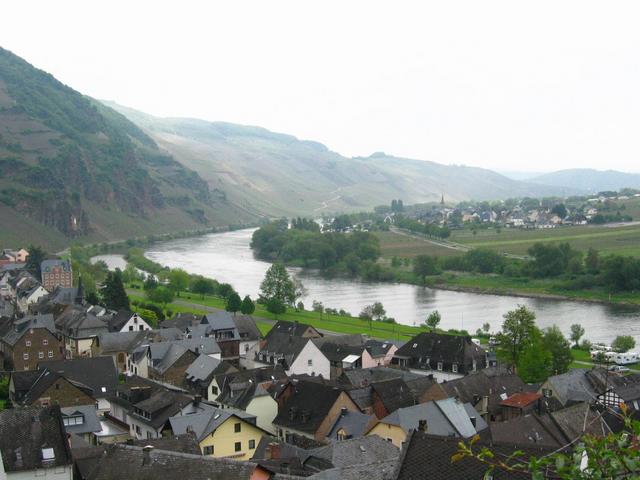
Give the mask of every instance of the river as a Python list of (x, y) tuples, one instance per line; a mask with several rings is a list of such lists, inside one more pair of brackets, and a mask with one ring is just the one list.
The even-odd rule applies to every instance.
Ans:
[[(545, 327), (557, 324), (567, 335), (571, 324), (580, 323), (586, 330), (585, 337), (594, 342), (610, 342), (617, 334), (632, 334), (640, 346), (640, 310), (622, 307), (571, 301), (540, 299), (447, 291), (405, 284), (373, 283), (347, 279), (325, 279), (316, 272), (290, 268), (291, 273), (297, 275), (308, 291), (307, 297), (302, 300), (309, 309), (313, 300), (322, 301), (325, 306), (345, 310), (356, 315), (367, 305), (381, 301), (389, 315), (401, 324), (414, 325), (422, 323), (428, 314), (437, 309), (442, 315), (441, 328), (465, 329), (473, 333), (487, 321), (494, 332), (500, 329), (503, 314), (519, 305), (525, 305), (536, 313), (538, 326)], [(242, 230), (163, 242), (150, 247), (144, 254), (149, 258), (166, 266), (183, 268), (191, 273), (197, 273), (231, 284), (243, 297), (246, 293), (256, 298), (265, 272), (270, 265), (254, 258), (249, 245), (253, 229)]]

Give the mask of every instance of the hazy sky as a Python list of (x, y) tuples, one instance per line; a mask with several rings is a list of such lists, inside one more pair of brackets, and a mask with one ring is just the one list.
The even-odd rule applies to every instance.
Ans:
[(368, 155), (376, 151), (446, 163), (476, 165), (499, 169), (539, 171), (578, 167), (640, 171), (640, 2), (631, 1), (443, 1), (240, 1), (40, 1), (22, 0), (3, 3), (0, 44), (80, 91), (97, 98), (108, 99), (161, 116), (186, 116), (256, 125), (325, 143), (328, 147), (346, 155)]

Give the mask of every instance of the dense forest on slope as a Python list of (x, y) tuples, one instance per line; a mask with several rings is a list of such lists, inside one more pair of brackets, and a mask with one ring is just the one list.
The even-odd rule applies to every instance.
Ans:
[(3, 242), (39, 241), (54, 247), (62, 246), (70, 239), (108, 240), (146, 234), (200, 228), (204, 225), (223, 224), (249, 217), (237, 210), (220, 194), (212, 194), (206, 182), (195, 172), (186, 168), (157, 146), (154, 140), (121, 114), (57, 81), (53, 76), (35, 68), (10, 52), (0, 48), (0, 217), (4, 231), (0, 236)]

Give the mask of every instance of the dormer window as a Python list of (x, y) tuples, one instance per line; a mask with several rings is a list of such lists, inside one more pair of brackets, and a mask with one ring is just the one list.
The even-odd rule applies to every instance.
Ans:
[(452, 363), (452, 372), (454, 373), (458, 373), (458, 366), (455, 362), (453, 365)]
[(442, 362), (438, 362), (437, 365), (437, 369), (438, 371), (442, 371), (443, 369), (443, 364)]

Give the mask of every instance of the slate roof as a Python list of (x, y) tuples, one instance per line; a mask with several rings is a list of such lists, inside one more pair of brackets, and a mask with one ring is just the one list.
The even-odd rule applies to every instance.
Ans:
[(183, 332), (187, 330), (186, 329), (194, 327), (200, 323), (201, 316), (190, 313), (177, 313), (173, 318), (165, 320), (159, 324), (161, 329), (168, 328), (176, 328)]
[(394, 345), (391, 341), (382, 341), (374, 339), (368, 339), (364, 345), (369, 354), (374, 358), (384, 357)]
[(48, 369), (56, 372), (68, 379), (87, 386), (92, 389), (94, 398), (104, 398), (113, 395), (118, 384), (118, 373), (113, 360), (111, 356), (99, 356), (97, 357), (64, 360), (43, 362), (38, 365), (39, 369)]
[(586, 402), (578, 404), (553, 412), (549, 414), (555, 423), (567, 438), (574, 439), (585, 433), (594, 435), (605, 436), (612, 430), (603, 417), (598, 411)]
[[(479, 416), (474, 408), (468, 403), (464, 404), (453, 399), (448, 399), (432, 401), (414, 406), (399, 409), (379, 421), (382, 423), (400, 426), (406, 432), (418, 429), (420, 420), (427, 420), (427, 432), (434, 435), (468, 438), (487, 428), (486, 422)], [(474, 427), (470, 419), (475, 416), (476, 427)]]
[(346, 383), (357, 387), (370, 385), (372, 383), (395, 378), (401, 378), (407, 381), (415, 379), (425, 378), (425, 376), (397, 368), (381, 367), (374, 367), (372, 368), (345, 370), (339, 379), (341, 383)]
[[(459, 439), (432, 435), (419, 431), (413, 431), (404, 444), (401, 456), (395, 476), (395, 480), (484, 480), (487, 467), (477, 460), (468, 458), (452, 463), (451, 457), (457, 453)], [(520, 474), (495, 470), (491, 477), (496, 480), (519, 480), (531, 479), (530, 475)], [(499, 458), (504, 459), (515, 450), (509, 446), (492, 445), (491, 449)], [(547, 449), (537, 448), (524, 449), (525, 457), (534, 456), (538, 457), (551, 452)]]
[(305, 381), (298, 381), (297, 384), (293, 384), (293, 392), (279, 411), (272, 424), (282, 427), (289, 428), (314, 435), (321, 423), (327, 416), (330, 410), (342, 392), (340, 389), (327, 385)]
[(380, 461), (372, 463), (350, 465), (324, 470), (308, 477), (309, 480), (360, 480), (364, 479), (371, 480), (393, 480), (398, 462), (397, 460), (389, 460), (387, 461)]
[(385, 408), (389, 413), (393, 412), (400, 408), (412, 406), (416, 403), (413, 395), (411, 391), (404, 381), (400, 378), (373, 383), (371, 387)]
[(245, 410), (253, 398), (263, 395), (268, 395), (268, 391), (266, 390), (269, 386), (287, 378), (285, 371), (280, 365), (266, 367), (234, 372), (216, 376), (216, 381), (220, 388), (220, 394), (217, 399), (219, 403), (238, 409)]
[(370, 435), (332, 443), (324, 447), (317, 448), (307, 451), (310, 455), (326, 459), (335, 467), (344, 467), (356, 464), (364, 464), (373, 463), (378, 461), (395, 460), (399, 458), (400, 452), (398, 448), (391, 443), (376, 435)]
[(25, 333), (31, 329), (43, 328), (48, 330), (52, 335), (57, 336), (57, 335), (52, 314), (39, 315), (33, 316), (27, 316), (12, 323), (5, 324), (2, 340), (8, 344), (13, 346), (22, 338)]
[(212, 378), (215, 374), (216, 370), (223, 364), (223, 360), (216, 359), (203, 354), (200, 354), (197, 358), (186, 370), (186, 379), (189, 381), (196, 382), (205, 381)]
[(586, 401), (593, 401), (597, 396), (596, 392), (587, 375), (588, 370), (578, 368), (576, 369), (570, 369), (565, 373), (559, 375), (555, 375), (548, 378), (547, 382), (551, 384), (554, 394), (562, 404), (565, 406)]
[(436, 388), (440, 388), (446, 395), (453, 398), (457, 397), (463, 402), (468, 402), (474, 405), (481, 400), (483, 396), (488, 397), (488, 410), (489, 414), (496, 415), (501, 411), (501, 401), (505, 398), (517, 393), (524, 391), (531, 391), (533, 388), (526, 384), (515, 374), (502, 367), (491, 367), (463, 377), (438, 384)]
[[(394, 358), (401, 358), (410, 359), (412, 367), (433, 368), (438, 361), (448, 365), (457, 363), (461, 373), (465, 373), (470, 370), (473, 360), (476, 360), (478, 370), (484, 366), (486, 358), (485, 351), (480, 347), (471, 341), (471, 337), (428, 332), (423, 332), (411, 339), (394, 353)], [(430, 359), (430, 365), (425, 363), (426, 359)]]
[[(20, 401), (21, 404), (26, 405), (31, 405), (41, 397), (58, 379), (63, 378), (70, 383), (88, 395), (94, 398), (94, 392), (90, 387), (83, 384), (67, 378), (62, 375), (47, 369), (38, 370), (39, 374), (25, 395)], [(25, 372), (15, 372), (16, 376)], [(33, 380), (33, 375), (29, 377)]]
[(168, 437), (164, 437), (153, 439), (147, 439), (137, 440), (133, 439), (126, 442), (129, 445), (144, 447), (149, 445), (154, 447), (155, 449), (160, 450), (190, 454), (200, 456), (202, 453), (198, 442), (195, 433), (191, 432), (180, 435), (175, 435)]
[(172, 416), (169, 420), (173, 433), (177, 435), (185, 434), (191, 431), (195, 433), (196, 437), (199, 442), (216, 431), (220, 426), (230, 418), (234, 417), (255, 425), (256, 421), (256, 417), (243, 411), (234, 409), (221, 409), (213, 408), (203, 412), (189, 415)]
[(633, 372), (622, 376), (608, 372), (606, 369), (598, 368), (587, 371), (587, 376), (594, 388), (598, 393), (603, 393), (607, 390), (613, 390), (624, 402), (631, 402), (640, 399), (640, 373)]
[[(279, 363), (288, 369), (293, 363), (302, 350), (311, 339), (297, 336), (291, 336), (285, 333), (271, 334), (271, 331), (262, 343), (259, 352), (257, 352), (255, 360), (264, 363)], [(260, 355), (266, 356), (266, 359), (260, 361)], [(269, 361), (271, 357), (274, 357), (274, 362)]]
[(354, 355), (360, 358), (364, 350), (364, 346), (356, 346), (346, 345), (329, 341), (325, 338), (313, 340), (317, 344), (318, 344), (321, 351), (326, 358), (331, 362), (342, 362), (347, 356)]
[(124, 326), (131, 318), (135, 314), (128, 310), (120, 310), (113, 316), (107, 321), (110, 332), (119, 332)]
[(78, 425), (67, 425), (64, 427), (67, 433), (74, 434), (83, 434), (87, 433), (98, 432), (102, 430), (95, 406), (93, 405), (80, 405), (82, 406), (65, 407), (61, 409), (63, 419), (66, 417), (71, 417), (81, 415), (83, 418), (83, 423)]
[(248, 480), (257, 468), (255, 463), (201, 456), (153, 449), (149, 454), (148, 461), (145, 461), (145, 456), (142, 447), (122, 445), (112, 445), (105, 448), (105, 452), (88, 475), (87, 480), (156, 480), (160, 478), (172, 479), (187, 478), (191, 480)]
[(105, 321), (89, 312), (83, 307), (78, 305), (69, 305), (55, 320), (56, 328), (61, 331), (66, 335), (76, 338), (87, 338), (108, 332), (108, 327)]
[(342, 411), (333, 424), (327, 435), (327, 439), (332, 442), (337, 442), (337, 435), (338, 431), (343, 430), (351, 437), (356, 438), (364, 436), (377, 422), (375, 415), (369, 415), (359, 412), (348, 411)]
[[(117, 386), (115, 396), (109, 398), (110, 402), (118, 404), (125, 409), (139, 421), (157, 429), (161, 427), (174, 415), (187, 405), (192, 402), (191, 398), (173, 389), (169, 389), (163, 384), (137, 376), (131, 376), (125, 378), (125, 383)], [(145, 418), (136, 412), (136, 408), (150, 413), (151, 419)]]
[(569, 439), (553, 420), (551, 416), (547, 415), (540, 415), (533, 413), (502, 422), (494, 423), (490, 425), (491, 441), (506, 445), (510, 445), (518, 449), (524, 446), (538, 446), (546, 448), (555, 449), (564, 445), (574, 439)]
[(144, 343), (149, 341), (149, 336), (147, 332), (143, 331), (133, 331), (129, 332), (107, 332), (103, 333), (98, 336), (98, 344), (103, 354), (121, 352), (132, 352), (135, 348)]
[(57, 259), (48, 259), (41, 262), (40, 268), (43, 273), (50, 272), (52, 268), (60, 266), (65, 272), (71, 271), (71, 264), (69, 260)]
[[(268, 333), (266, 337), (268, 338), (271, 334), (282, 334), (291, 335), (295, 337), (300, 337), (309, 329), (315, 330), (317, 332), (315, 328), (307, 324), (297, 322), (290, 322), (281, 320), (276, 322), (276, 323)], [(322, 337), (322, 334), (318, 333), (318, 337)]]
[(255, 341), (261, 339), (262, 337), (261, 333), (256, 324), (254, 319), (249, 315), (243, 315), (237, 314), (232, 318), (238, 330), (241, 340)]
[[(68, 466), (73, 463), (72, 456), (63, 426), (59, 407), (53, 406), (48, 408), (28, 407), (11, 409), (0, 411), (0, 451), (5, 471), (11, 473), (51, 467)], [(43, 460), (44, 449), (53, 449), (53, 460)]]

